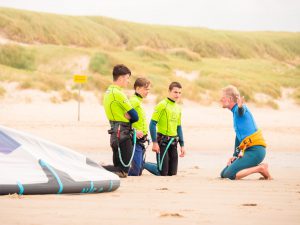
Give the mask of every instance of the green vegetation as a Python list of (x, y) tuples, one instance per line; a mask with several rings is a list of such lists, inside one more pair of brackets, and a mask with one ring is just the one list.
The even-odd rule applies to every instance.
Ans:
[(135, 48), (134, 52), (140, 57), (145, 60), (145, 59), (152, 60), (168, 60), (167, 56), (161, 52), (159, 51), (146, 46), (140, 46), (136, 48)]
[(99, 52), (97, 52), (91, 57), (89, 65), (89, 70), (93, 72), (98, 73), (102, 75), (106, 75), (111, 73), (111, 70), (114, 65), (115, 65), (114, 61), (116, 61), (107, 54)]
[(33, 51), (23, 47), (14, 45), (2, 45), (4, 46), (0, 46), (0, 62), (1, 64), (20, 69), (33, 70), (35, 67), (35, 55)]
[[(167, 86), (169, 82), (177, 80), (183, 83), (183, 97), (202, 103), (204, 95), (213, 101), (219, 99), (219, 90), (226, 85), (231, 84), (238, 86), (247, 101), (255, 101), (255, 93), (263, 93), (272, 99), (264, 103), (274, 108), (278, 107), (273, 100), (281, 97), (281, 87), (295, 88), (294, 98), (300, 105), (300, 33), (276, 32), (244, 32), (218, 31), (200, 28), (146, 25), (120, 21), (103, 17), (68, 16), (26, 11), (4, 8), (0, 8), (0, 38), (4, 38), (8, 43), (0, 46), (0, 81), (18, 81), (20, 88), (32, 88), (47, 91), (54, 90), (60, 92), (60, 97), (52, 97), (51, 101), (55, 103), (77, 98), (66, 88), (74, 85), (71, 78), (75, 74), (88, 74), (88, 83), (82, 87), (91, 91), (97, 90), (104, 91), (111, 82), (111, 70), (114, 65), (120, 63), (127, 65), (133, 72), (131, 82), (138, 76), (147, 76), (152, 82), (152, 90), (159, 98), (167, 93)], [(186, 76), (175, 76), (178, 70), (186, 72)], [(189, 77), (192, 71), (199, 75), (193, 77)]]

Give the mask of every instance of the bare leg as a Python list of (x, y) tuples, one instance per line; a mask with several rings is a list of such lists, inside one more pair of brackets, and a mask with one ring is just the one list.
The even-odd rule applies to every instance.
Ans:
[(236, 178), (234, 179), (241, 179), (251, 174), (255, 173), (259, 173), (263, 176), (265, 180), (271, 180), (272, 178), (268, 170), (268, 164), (264, 163), (261, 164), (257, 166), (245, 169), (244, 169), (240, 171), (236, 174)]

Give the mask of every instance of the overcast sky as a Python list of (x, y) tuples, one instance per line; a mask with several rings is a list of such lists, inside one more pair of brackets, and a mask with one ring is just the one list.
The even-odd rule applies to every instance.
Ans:
[(182, 26), (205, 27), (213, 29), (233, 30), (252, 31), (256, 30), (283, 31), (300, 31), (300, 0), (53, 0), (49, 1), (39, 0), (0, 0), (0, 7), (8, 7), (38, 11), (74, 15), (97, 15), (110, 17), (123, 20), (152, 24), (177, 25)]

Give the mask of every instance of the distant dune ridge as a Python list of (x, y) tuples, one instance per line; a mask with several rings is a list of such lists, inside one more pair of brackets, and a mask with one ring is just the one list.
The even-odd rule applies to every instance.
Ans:
[[(116, 63), (123, 63), (129, 66), (133, 72), (133, 78), (143, 75), (148, 77), (153, 82), (153, 91), (158, 97), (166, 93), (168, 83), (173, 80), (179, 80), (188, 91), (183, 94), (185, 98), (201, 103), (216, 101), (218, 97), (218, 90), (228, 84), (233, 84), (239, 87), (247, 100), (277, 108), (276, 100), (281, 97), (282, 88), (293, 88), (292, 95), (296, 101), (300, 103), (300, 33), (284, 32), (246, 32), (220, 31), (203, 28), (194, 28), (170, 26), (148, 25), (121, 21), (109, 18), (92, 16), (69, 16), (4, 8), (0, 8), (0, 81), (5, 82), (17, 81), (22, 89), (32, 88), (47, 91), (57, 91), (62, 95), (67, 92), (73, 97), (74, 84), (71, 82), (73, 73), (83, 73), (89, 75), (89, 82), (83, 87), (87, 90), (102, 91), (109, 85), (111, 69)], [(260, 102), (256, 94), (265, 94), (269, 100)], [(6, 93), (0, 89), (0, 96)]]

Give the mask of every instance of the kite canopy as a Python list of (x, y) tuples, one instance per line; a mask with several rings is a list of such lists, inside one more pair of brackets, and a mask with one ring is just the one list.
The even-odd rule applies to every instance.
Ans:
[(20, 194), (40, 194), (83, 193), (92, 193), (107, 192), (116, 190), (120, 184), (120, 180), (118, 176), (106, 170), (94, 162), (83, 155), (65, 147), (60, 146), (32, 135), (5, 127), (0, 126), (0, 195), (17, 193)]

